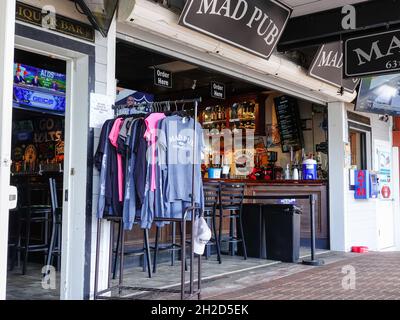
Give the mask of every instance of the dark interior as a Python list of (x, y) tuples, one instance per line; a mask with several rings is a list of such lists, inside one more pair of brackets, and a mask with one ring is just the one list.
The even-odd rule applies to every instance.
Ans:
[[(119, 40), (117, 43), (116, 56), (116, 77), (118, 81), (118, 86), (128, 89), (154, 94), (156, 100), (188, 99), (200, 96), (207, 99), (210, 95), (210, 82), (214, 81), (226, 84), (226, 93), (227, 97), (258, 92), (264, 90), (263, 88), (235, 78), (184, 62), (180, 60), (129, 44)], [(154, 66), (158, 68), (173, 72), (172, 79), (173, 87), (170, 89), (154, 85)], [(195, 85), (195, 89), (191, 88)]]

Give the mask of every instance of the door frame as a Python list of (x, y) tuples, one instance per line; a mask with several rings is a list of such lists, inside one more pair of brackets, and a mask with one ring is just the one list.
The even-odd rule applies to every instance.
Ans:
[[(86, 200), (92, 197), (92, 170), (88, 169), (92, 167), (93, 131), (89, 129), (89, 93), (94, 91), (95, 67), (95, 46), (83, 41), (73, 40), (48, 31), (21, 23), (15, 23), (15, 48), (21, 49), (58, 58), (67, 61), (67, 81), (65, 127), (64, 187), (63, 198), (62, 243), (61, 270), (60, 283), (56, 286), (60, 292), (60, 299), (83, 299), (90, 284), (90, 266), (87, 262), (91, 250), (92, 202)], [(68, 189), (68, 200), (64, 197)]]

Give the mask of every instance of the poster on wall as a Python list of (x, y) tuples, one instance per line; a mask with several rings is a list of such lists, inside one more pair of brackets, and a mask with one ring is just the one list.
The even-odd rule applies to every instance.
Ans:
[(380, 199), (387, 200), (392, 200), (393, 196), (392, 180), (392, 150), (391, 146), (389, 142), (379, 140), (375, 140), (375, 151), (374, 155), (375, 161), (375, 170), (378, 174), (379, 180), (380, 196), (379, 194)]
[(90, 127), (95, 128), (101, 128), (105, 121), (109, 119), (113, 118), (114, 114), (112, 107), (114, 103), (114, 98), (110, 96), (95, 93), (91, 93), (90, 98)]

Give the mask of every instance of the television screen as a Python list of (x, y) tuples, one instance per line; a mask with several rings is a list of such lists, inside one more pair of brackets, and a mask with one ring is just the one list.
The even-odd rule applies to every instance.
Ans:
[(62, 114), (65, 112), (66, 75), (43, 69), (18, 63), (14, 63), (13, 99), (17, 106), (23, 108), (31, 110), (40, 109), (54, 112)]
[(392, 116), (400, 115), (400, 74), (393, 74), (391, 75), (387, 75), (375, 77), (362, 78), (356, 105), (356, 111), (380, 114), (394, 115)]

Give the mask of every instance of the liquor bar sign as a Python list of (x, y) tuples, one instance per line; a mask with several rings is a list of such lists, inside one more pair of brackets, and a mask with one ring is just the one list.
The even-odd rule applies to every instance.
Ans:
[(344, 77), (352, 77), (393, 73), (398, 73), (400, 70), (400, 29), (396, 30), (346, 39), (344, 47), (344, 58), (345, 62)]
[[(42, 27), (44, 26), (55, 31), (88, 41), (93, 42), (95, 41), (95, 32), (92, 26), (71, 19), (57, 14), (53, 14), (32, 6), (19, 2), (17, 2), (16, 7), (16, 19), (24, 22)], [(54, 18), (54, 21), (50, 20)], [(50, 22), (50, 24), (46, 23)]]
[(266, 59), (270, 57), (280, 38), (290, 17), (292, 10), (283, 4), (276, 0), (188, 0), (180, 17), (179, 24), (212, 37)]
[(318, 51), (316, 55), (309, 71), (309, 75), (313, 77), (328, 83), (337, 87), (343, 87), (346, 91), (353, 92), (356, 88), (359, 82), (358, 78), (343, 79), (343, 56), (342, 43), (340, 41), (322, 45)]

